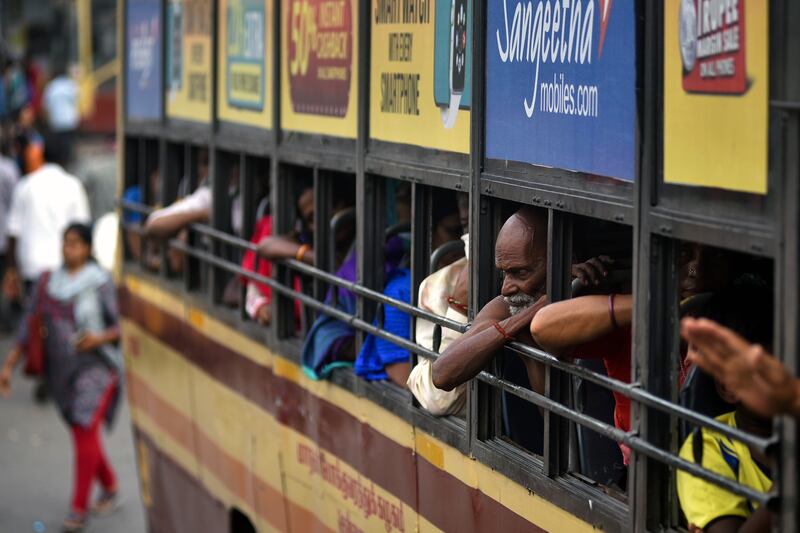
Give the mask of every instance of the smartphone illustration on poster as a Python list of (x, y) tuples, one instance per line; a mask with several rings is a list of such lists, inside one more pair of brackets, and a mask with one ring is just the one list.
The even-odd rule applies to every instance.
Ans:
[(434, 98), (436, 105), (442, 109), (442, 120), (446, 128), (454, 125), (458, 109), (469, 109), (471, 102), (471, 3), (467, 0), (436, 0), (434, 58)]

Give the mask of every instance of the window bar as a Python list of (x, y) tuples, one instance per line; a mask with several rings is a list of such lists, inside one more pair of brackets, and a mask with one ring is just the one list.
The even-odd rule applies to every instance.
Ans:
[[(508, 345), (514, 351), (575, 376), (602, 386), (613, 392), (619, 392), (629, 397), (634, 401), (698, 425), (702, 425), (763, 452), (767, 451), (778, 442), (775, 438), (762, 438), (731, 427), (662, 398), (642, 389), (638, 383), (625, 383), (595, 372), (587, 368), (557, 358), (539, 349), (517, 342), (513, 342)], [(290, 267), (313, 277), (319, 277), (330, 283), (347, 289), (379, 303), (390, 305), (415, 316), (436, 322), (441, 326), (464, 332), (465, 325), (451, 321), (405, 303), (388, 297), (383, 294), (344, 280), (326, 272), (293, 260), (282, 262)], [(244, 249), (255, 249), (254, 245), (200, 224), (195, 224), (195, 230), (210, 237), (225, 240)], [(133, 210), (149, 211), (149, 207), (130, 202), (124, 202)], [(434, 351), (423, 351), (421, 354), (435, 358)]]
[[(560, 417), (585, 426), (607, 437), (624, 443), (661, 463), (681, 469), (733, 492), (763, 504), (768, 503), (777, 497), (775, 493), (762, 493), (698, 466), (656, 446), (631, 432), (625, 432), (610, 424), (602, 422), (542, 395), (493, 375), (482, 371), (477, 379), (499, 389), (519, 397), (546, 410), (551, 410)], [(436, 354), (408, 340), (385, 331), (373, 324), (318, 301), (312, 297), (284, 286), (276, 281), (245, 270), (239, 265), (214, 256), (213, 254), (186, 245), (174, 239), (170, 244), (186, 253), (232, 272), (269, 285), (275, 290), (289, 297), (301, 300), (303, 304), (350, 324), (355, 328), (376, 336), (410, 350), (415, 350), (435, 359)]]
[[(550, 209), (548, 215), (548, 262), (547, 293), (552, 303), (568, 298), (571, 294), (571, 281), (570, 270), (572, 250), (572, 224), (571, 215)], [(572, 441), (568, 422), (549, 410), (544, 412), (544, 473), (551, 478), (569, 471), (570, 448)], [(549, 365), (546, 369), (545, 396), (563, 405), (571, 405), (571, 382), (569, 375)]]

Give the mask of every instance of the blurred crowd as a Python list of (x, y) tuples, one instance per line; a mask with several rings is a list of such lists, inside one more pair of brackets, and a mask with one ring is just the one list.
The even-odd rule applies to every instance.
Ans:
[[(94, 223), (95, 231), (109, 225), (105, 218), (113, 217), (115, 172), (113, 168), (99, 168), (97, 164), (76, 158), (74, 153), (81, 148), (79, 100), (79, 87), (66, 64), (51, 64), (47, 70), (29, 54), (18, 57), (0, 48), (0, 278), (3, 284), (0, 299), (0, 329), (13, 330), (32, 285), (42, 272), (53, 270), (61, 265), (61, 244), (63, 231), (71, 222)], [(114, 247), (105, 246), (100, 242), (95, 254), (101, 265), (109, 268)]]

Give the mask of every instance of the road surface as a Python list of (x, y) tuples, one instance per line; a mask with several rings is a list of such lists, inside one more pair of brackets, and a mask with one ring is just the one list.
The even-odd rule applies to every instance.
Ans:
[[(61, 532), (61, 524), (69, 508), (72, 478), (72, 448), (70, 436), (52, 402), (40, 407), (32, 401), (32, 382), (21, 374), (18, 369), (13, 385), (13, 393), (9, 399), (0, 398), (0, 533), (40, 533)], [(147, 530), (139, 494), (134, 450), (127, 406), (125, 402), (118, 414), (116, 424), (110, 434), (104, 432), (106, 450), (118, 476), (123, 502), (121, 508), (111, 516), (93, 519), (87, 531), (91, 533), (143, 533)], [(0, 359), (4, 360), (11, 346), (9, 337), (0, 337)]]

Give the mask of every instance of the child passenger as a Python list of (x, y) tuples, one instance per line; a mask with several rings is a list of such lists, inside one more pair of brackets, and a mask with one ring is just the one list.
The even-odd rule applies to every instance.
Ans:
[[(771, 529), (771, 515), (767, 509), (742, 496), (736, 495), (716, 485), (679, 470), (677, 474), (677, 488), (681, 507), (691, 531), (719, 532), (748, 531), (767, 531)], [(765, 454), (709, 429), (696, 428), (681, 447), (680, 456), (724, 477), (761, 492), (768, 492), (772, 485), (771, 466)], [(729, 328), (749, 341), (767, 346), (771, 345), (773, 325), (771, 297), (766, 290), (754, 287), (736, 286), (715, 294), (708, 302), (704, 316)], [(724, 424), (760, 436), (770, 436), (772, 429), (771, 420), (756, 415), (741, 404), (737, 396), (717, 382), (717, 391), (723, 400), (731, 404), (734, 410), (715, 418)], [(688, 349), (690, 357), (697, 348), (690, 342)]]

